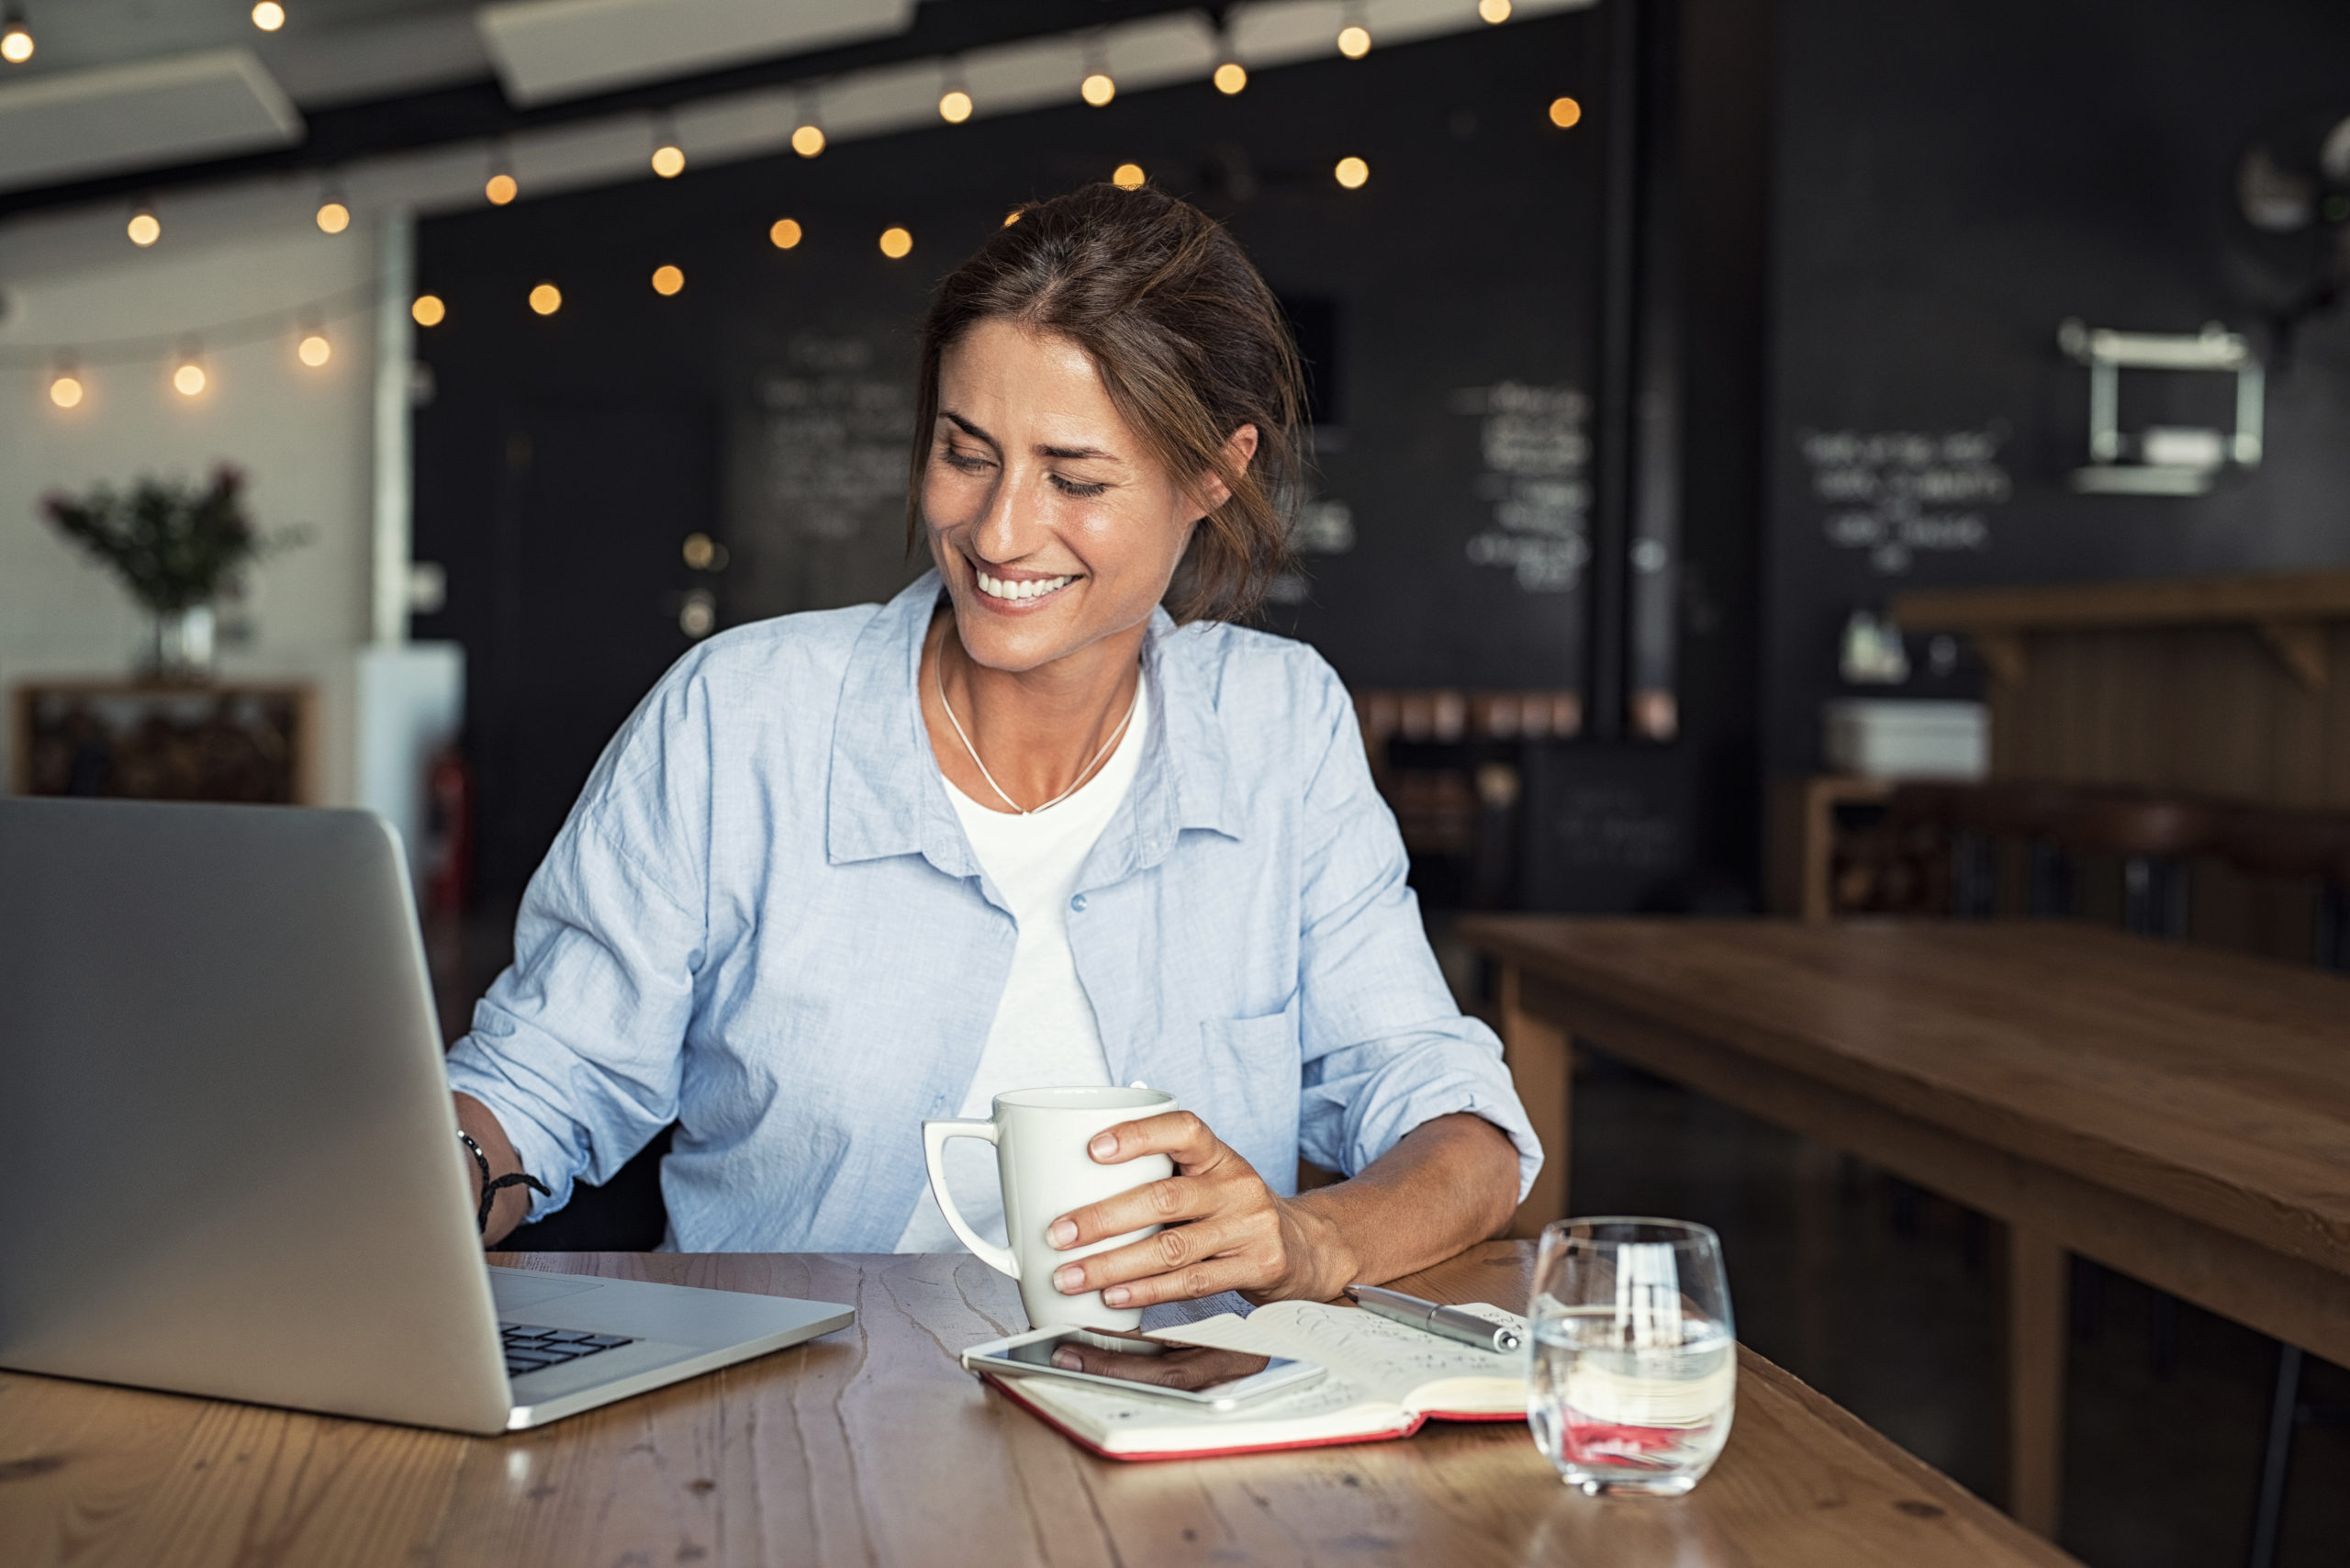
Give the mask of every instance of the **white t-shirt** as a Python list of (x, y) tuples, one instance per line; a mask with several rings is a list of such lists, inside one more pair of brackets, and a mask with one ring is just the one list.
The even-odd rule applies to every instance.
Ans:
[[(976, 856), (1016, 921), (1017, 939), (1009, 976), (960, 1117), (986, 1119), (995, 1094), (1022, 1088), (1107, 1085), (1110, 1071), (1093, 1010), (1079, 981), (1068, 936), (1069, 906), (1080, 867), (1133, 783), (1148, 716), (1147, 681), (1138, 684), (1133, 715), (1114, 752), (1098, 773), (1073, 795), (1045, 811), (1025, 816), (988, 810), (947, 781), (947, 792)], [(956, 1139), (946, 1145), (945, 1166), (960, 1214), (983, 1236), (1000, 1244), (1005, 1240), (1002, 1198), (992, 1148), (978, 1140)], [(895, 1247), (898, 1252), (952, 1252), (964, 1250), (927, 1187)]]

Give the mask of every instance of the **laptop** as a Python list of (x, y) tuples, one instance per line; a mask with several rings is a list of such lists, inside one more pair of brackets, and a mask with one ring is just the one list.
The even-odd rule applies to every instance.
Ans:
[(853, 1309), (837, 1304), (488, 1267), (482, 1256), (403, 852), (389, 824), (364, 811), (0, 798), (0, 1368), (485, 1434), (530, 1428), (811, 1339), (851, 1324)]

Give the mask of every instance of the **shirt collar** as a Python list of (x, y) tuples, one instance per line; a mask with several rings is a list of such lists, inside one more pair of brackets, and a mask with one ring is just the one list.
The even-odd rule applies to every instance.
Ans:
[[(828, 859), (835, 864), (919, 853), (949, 876), (972, 877), (980, 869), (957, 821), (930, 748), (916, 692), (923, 641), (942, 588), (934, 569), (916, 579), (870, 619), (853, 646), (833, 733), (826, 807)], [(1182, 830), (1196, 827), (1239, 838), (1237, 813), (1230, 794), (1226, 748), (1202, 666), (1203, 627), (1181, 628), (1161, 609), (1155, 610), (1143, 655), (1145, 678), (1153, 681), (1149, 730), (1127, 801), (1119, 814), (1131, 827), (1123, 834), (1114, 818), (1089, 868), (1088, 880), (1110, 881), (1163, 860)]]

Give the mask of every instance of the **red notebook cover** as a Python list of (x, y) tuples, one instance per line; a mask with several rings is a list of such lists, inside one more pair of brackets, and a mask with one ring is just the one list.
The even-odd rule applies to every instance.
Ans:
[(1524, 1421), (1524, 1416), (1514, 1413), (1462, 1413), (1426, 1412), (1413, 1417), (1407, 1425), (1384, 1431), (1342, 1435), (1295, 1441), (1241, 1445), (1217, 1449), (1194, 1449), (1158, 1452), (1114, 1452), (1107, 1450), (1059, 1421), (1041, 1407), (1023, 1397), (1013, 1385), (1018, 1380), (984, 1373), (980, 1375), (1006, 1398), (1086, 1450), (1104, 1459), (1121, 1462), (1148, 1462), (1208, 1458), (1384, 1441), (1413, 1436), (1428, 1419), (1488, 1422)]

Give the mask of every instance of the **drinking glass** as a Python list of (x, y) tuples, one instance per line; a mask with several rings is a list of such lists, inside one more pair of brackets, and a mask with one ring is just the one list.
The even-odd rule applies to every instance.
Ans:
[(1677, 1496), (1691, 1491), (1717, 1460), (1731, 1428), (1737, 1342), (1717, 1233), (1703, 1226), (1667, 1219), (1608, 1216), (1555, 1221), (1542, 1232), (1529, 1307), (1529, 1422), (1539, 1446), (1567, 1483), (1587, 1493)]

